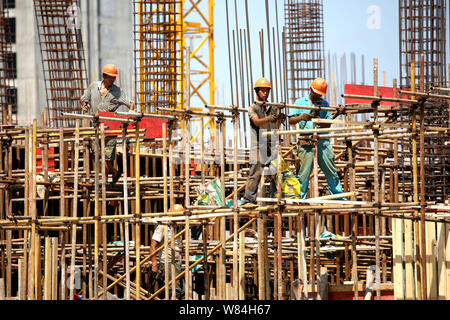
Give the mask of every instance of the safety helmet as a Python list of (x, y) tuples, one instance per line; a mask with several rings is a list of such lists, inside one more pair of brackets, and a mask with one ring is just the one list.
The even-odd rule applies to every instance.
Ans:
[(321, 78), (318, 78), (314, 80), (311, 85), (311, 89), (316, 93), (323, 96), (324, 95), (326, 95), (328, 85), (325, 79)]
[(180, 212), (184, 212), (184, 210), (183, 206), (179, 204), (175, 204), (174, 207), (170, 208), (169, 211), (169, 212), (173, 213)]
[(112, 64), (109, 64), (105, 65), (102, 71), (102, 73), (113, 77), (117, 77), (118, 75), (118, 70), (116, 66)]
[(263, 88), (267, 88), (272, 89), (271, 83), (270, 83), (268, 79), (265, 78), (261, 78), (257, 80), (255, 84), (254, 89)]

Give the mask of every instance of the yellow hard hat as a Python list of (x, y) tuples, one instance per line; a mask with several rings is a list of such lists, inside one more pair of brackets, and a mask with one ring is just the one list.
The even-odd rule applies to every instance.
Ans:
[(272, 88), (271, 84), (269, 80), (265, 78), (261, 78), (257, 80), (255, 84), (254, 89), (261, 88), (267, 88), (272, 89)]

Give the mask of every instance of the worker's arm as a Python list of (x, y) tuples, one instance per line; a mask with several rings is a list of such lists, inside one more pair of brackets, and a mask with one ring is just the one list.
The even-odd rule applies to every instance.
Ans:
[(258, 127), (262, 127), (264, 125), (270, 122), (274, 122), (276, 121), (276, 117), (273, 115), (271, 115), (261, 119), (256, 116), (256, 115), (250, 118), (250, 119), (254, 125)]
[(304, 113), (299, 116), (293, 116), (289, 117), (289, 124), (291, 125), (295, 125), (301, 121), (309, 121), (313, 118), (311, 114), (307, 113)]
[(89, 104), (91, 99), (91, 86), (84, 91), (84, 93), (80, 99), (82, 108), (83, 111), (87, 113), (87, 111), (88, 113), (90, 108)]
[[(158, 272), (157, 259), (157, 254), (153, 255), (151, 259), (152, 265), (152, 272), (156, 273)], [(150, 254), (151, 254), (156, 251), (157, 248), (159, 244), (160, 243), (153, 239), (151, 241), (150, 250)]]

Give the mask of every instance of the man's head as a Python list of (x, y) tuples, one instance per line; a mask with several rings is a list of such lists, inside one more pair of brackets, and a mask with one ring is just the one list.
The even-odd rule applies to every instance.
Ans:
[(321, 78), (317, 78), (311, 83), (310, 90), (311, 92), (310, 97), (312, 101), (315, 101), (319, 99), (327, 93), (327, 89), (328, 85), (325, 79)]
[(261, 78), (257, 80), (255, 84), (254, 89), (260, 101), (266, 102), (269, 96), (270, 92), (272, 88), (271, 83), (265, 78)]
[(118, 70), (116, 66), (112, 64), (108, 64), (106, 65), (105, 65), (102, 71), (103, 75), (103, 79), (106, 87), (108, 87), (112, 85), (115, 81), (118, 75)]

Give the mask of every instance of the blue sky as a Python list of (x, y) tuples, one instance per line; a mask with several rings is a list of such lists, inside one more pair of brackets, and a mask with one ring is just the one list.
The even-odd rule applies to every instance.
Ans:
[[(357, 82), (361, 81), (362, 77), (361, 56), (365, 55), (365, 76), (366, 84), (373, 84), (372, 62), (374, 58), (378, 58), (379, 64), (379, 82), (381, 86), (383, 79), (383, 71), (386, 71), (386, 80), (388, 86), (392, 85), (392, 80), (399, 76), (399, 48), (398, 1), (392, 0), (324, 0), (325, 54), (336, 54), (339, 60), (343, 54), (347, 55), (348, 70), (350, 73), (349, 57), (352, 52), (356, 54), (356, 66)], [(229, 84), (229, 74), (225, 0), (216, 0), (215, 7), (215, 14), (216, 64), (215, 74), (219, 95), (218, 103), (231, 104)], [(254, 70), (253, 74), (255, 78), (261, 76), (259, 46), (259, 30), (263, 28), (265, 33), (267, 29), (265, 10), (265, 0), (248, 0), (252, 47), (253, 53), (252, 57)], [(245, 21), (245, 0), (237, 0), (239, 27), (246, 28)], [(284, 1), (277, 1), (280, 29), (284, 24)], [(234, 0), (229, 0), (229, 14), (232, 21), (231, 30), (236, 29), (234, 15)], [(271, 26), (275, 26), (275, 0), (269, 0), (271, 16)], [(446, 62), (450, 62), (449, 57)]]

